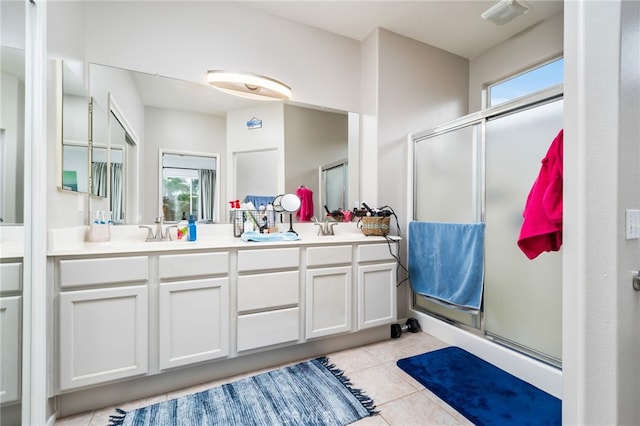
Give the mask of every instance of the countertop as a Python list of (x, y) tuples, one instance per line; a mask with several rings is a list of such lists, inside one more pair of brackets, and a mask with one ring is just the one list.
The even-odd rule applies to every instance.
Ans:
[[(167, 252), (205, 250), (243, 249), (269, 247), (300, 246), (386, 242), (386, 238), (379, 236), (365, 236), (356, 226), (355, 222), (350, 223), (341, 223), (334, 227), (335, 236), (317, 236), (318, 228), (312, 223), (299, 223), (294, 225), (295, 231), (300, 235), (300, 240), (286, 241), (244, 242), (241, 238), (233, 237), (231, 225), (224, 224), (198, 225), (198, 239), (192, 242), (188, 241), (161, 241), (145, 242), (147, 231), (133, 225), (120, 225), (111, 227), (111, 240), (107, 242), (85, 242), (86, 226), (51, 230), (49, 236), (48, 256), (103, 255), (114, 254)], [(388, 236), (394, 240), (398, 240), (398, 236)]]

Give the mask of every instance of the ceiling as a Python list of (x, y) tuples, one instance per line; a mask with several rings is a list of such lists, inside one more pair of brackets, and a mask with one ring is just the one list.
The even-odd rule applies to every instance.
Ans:
[(347, 1), (325, 0), (267, 1), (240, 1), (247, 5), (295, 21), (360, 41), (364, 40), (374, 29), (379, 27), (442, 49), (466, 58), (471, 59), (489, 48), (502, 42), (563, 10), (563, 0), (534, 0), (518, 1), (531, 7), (527, 13), (500, 27), (481, 18), (481, 14), (499, 1), (495, 0), (420, 0), (412, 1), (390, 0), (353, 0)]

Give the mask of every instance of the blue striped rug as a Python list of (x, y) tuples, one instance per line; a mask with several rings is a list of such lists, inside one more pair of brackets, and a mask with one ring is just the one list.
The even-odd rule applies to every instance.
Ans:
[(353, 388), (349, 379), (326, 358), (324, 357), (261, 374), (200, 392), (126, 412), (118, 409), (118, 414), (110, 417), (110, 426), (149, 426), (153, 425), (170, 426), (240, 425), (244, 426), (257, 425), (273, 426), (278, 425), (347, 425), (368, 416), (376, 414), (374, 402), (362, 390)]

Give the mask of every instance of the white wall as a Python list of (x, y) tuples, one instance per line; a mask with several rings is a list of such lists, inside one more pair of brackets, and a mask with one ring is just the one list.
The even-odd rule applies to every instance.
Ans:
[(638, 240), (624, 240), (625, 208), (640, 209), (638, 162), (640, 158), (640, 141), (638, 87), (640, 70), (638, 33), (640, 14), (638, 2), (608, 1), (565, 2), (565, 72), (570, 78), (565, 78), (565, 126), (564, 215), (575, 220), (565, 221), (563, 276), (563, 424), (637, 424), (640, 420), (640, 370), (636, 367), (640, 356), (640, 294), (631, 288), (632, 274), (639, 269), (640, 245)]
[(470, 61), (469, 82), (469, 112), (476, 112), (485, 107), (482, 96), (484, 87), (499, 81), (554, 58), (562, 56), (563, 50), (563, 36), (564, 30), (563, 13), (550, 18), (496, 46), (487, 50)]
[[(219, 154), (221, 159), (226, 158), (226, 126), (225, 119), (216, 116), (157, 108), (145, 107), (145, 137), (142, 157), (145, 164), (142, 181), (146, 182), (145, 189), (141, 194), (142, 204), (142, 223), (152, 223), (160, 213), (159, 176), (159, 149), (168, 149), (191, 153)], [(227, 200), (225, 190), (225, 175), (220, 164), (218, 164), (218, 177), (220, 181), (221, 194), (217, 194), (218, 200), (218, 211), (223, 211)], [(219, 219), (224, 220), (224, 216)]]
[[(294, 100), (310, 104), (321, 105), (354, 112), (359, 106), (359, 42), (274, 16), (235, 2), (152, 2), (134, 2), (86, 1), (85, 39), (86, 61), (112, 65), (206, 84), (205, 76), (208, 69), (228, 69), (254, 72), (278, 79), (292, 87)], [(52, 2), (51, 8), (57, 8), (59, 2)], [(151, 7), (153, 11), (152, 19), (149, 12)]]
[[(467, 114), (468, 96), (468, 61), (464, 58), (385, 30), (378, 30), (377, 63), (378, 76), (375, 90), (378, 94), (377, 141), (362, 140), (364, 151), (372, 150), (377, 158), (376, 184), (378, 189), (375, 199), (366, 200), (372, 206), (390, 205), (398, 215), (402, 236), (407, 236), (408, 178), (406, 172), (408, 165), (407, 136), (461, 116)], [(399, 288), (398, 299), (399, 303), (398, 316), (402, 318), (406, 314), (407, 284)], [(402, 258), (406, 266), (406, 241), (401, 246)], [(364, 179), (361, 184), (365, 194), (370, 181)], [(369, 163), (363, 162), (363, 175), (369, 167)]]

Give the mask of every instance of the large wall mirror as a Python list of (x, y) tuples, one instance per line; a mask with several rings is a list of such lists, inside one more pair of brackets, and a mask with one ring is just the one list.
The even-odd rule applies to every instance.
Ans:
[(0, 64), (1, 68), (0, 83), (0, 224), (22, 224), (24, 220), (23, 208), (24, 202), (23, 196), (24, 190), (24, 149), (25, 127), (25, 51), (22, 49), (4, 46), (0, 46)]
[[(144, 223), (153, 222), (158, 215), (164, 214), (167, 221), (180, 220), (182, 209), (166, 213), (169, 191), (162, 188), (163, 170), (173, 168), (170, 154), (186, 158), (195, 153), (195, 157), (215, 158), (215, 186), (213, 214), (209, 216), (198, 209), (198, 219), (209, 222), (227, 222), (228, 200), (242, 198), (250, 194), (260, 194), (266, 190), (261, 185), (264, 180), (257, 167), (245, 167), (243, 152), (269, 152), (276, 147), (278, 161), (269, 161), (270, 182), (277, 173), (277, 182), (273, 196), (285, 191), (292, 192), (300, 185), (319, 188), (318, 166), (347, 158), (353, 151), (348, 148), (354, 116), (344, 111), (330, 111), (326, 108), (279, 102), (268, 102), (245, 99), (221, 92), (207, 85), (97, 64), (89, 64), (89, 93), (99, 101), (111, 95), (117, 98), (120, 109), (130, 121), (132, 129), (138, 134), (138, 155), (145, 161), (128, 174), (138, 174), (140, 183), (139, 221)], [(280, 140), (285, 134), (285, 140), (258, 148), (243, 146), (246, 141), (269, 130), (278, 121)], [(238, 114), (239, 131), (243, 133), (237, 138), (230, 138), (232, 114)], [(248, 129), (245, 123), (254, 116), (264, 119), (262, 129)], [(259, 179), (246, 179), (241, 182), (241, 194), (236, 192), (236, 177), (256, 174)], [(276, 120), (271, 120), (269, 114), (263, 114), (264, 108), (280, 108)], [(131, 181), (123, 184), (124, 195), (130, 190)], [(205, 170), (209, 167), (189, 166), (190, 170)], [(234, 166), (238, 152), (241, 158), (239, 167)], [(323, 210), (318, 197), (318, 215)], [(124, 223), (137, 223), (132, 219), (127, 218)], [(160, 161), (148, 161), (160, 155)], [(330, 115), (329, 119), (320, 118), (322, 114)], [(111, 164), (115, 155), (112, 150)], [(162, 152), (167, 163), (165, 168)]]

